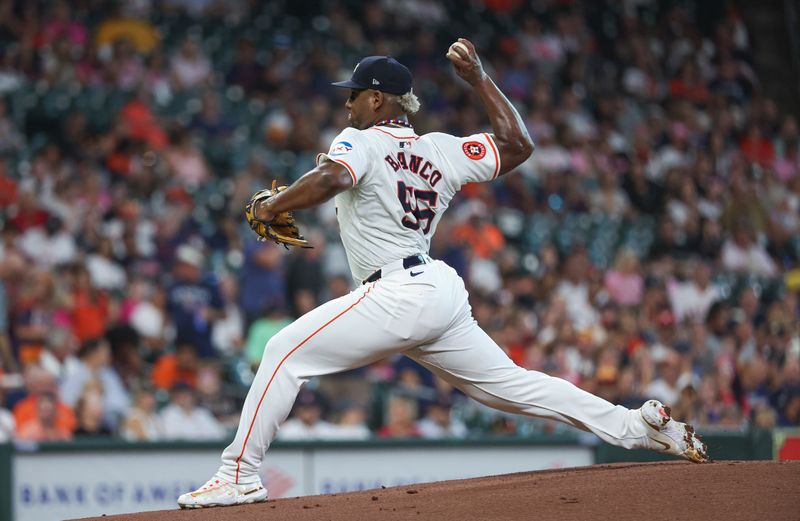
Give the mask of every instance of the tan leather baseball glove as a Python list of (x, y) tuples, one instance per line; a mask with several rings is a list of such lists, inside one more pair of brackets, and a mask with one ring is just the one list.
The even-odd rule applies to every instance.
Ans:
[(300, 234), (292, 212), (288, 211), (277, 214), (271, 221), (264, 221), (255, 217), (255, 208), (259, 202), (270, 198), (284, 190), (288, 186), (277, 186), (277, 182), (273, 181), (272, 188), (260, 190), (253, 195), (245, 208), (245, 217), (250, 226), (259, 237), (260, 242), (269, 240), (288, 248), (294, 246), (309, 248), (313, 247)]

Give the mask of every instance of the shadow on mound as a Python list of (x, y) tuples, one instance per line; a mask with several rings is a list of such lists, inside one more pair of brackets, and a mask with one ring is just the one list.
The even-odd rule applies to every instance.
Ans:
[(726, 461), (702, 465), (683, 462), (600, 465), (575, 469), (543, 471), (397, 487), (360, 492), (275, 500), (255, 505), (185, 511), (164, 511), (89, 518), (98, 521), (190, 521), (311, 520), (440, 520), (444, 521), (557, 519), (562, 520), (648, 520), (702, 519), (708, 521), (726, 521), (768, 519), (772, 521), (797, 520), (800, 512), (800, 462), (749, 461), (745, 462)]

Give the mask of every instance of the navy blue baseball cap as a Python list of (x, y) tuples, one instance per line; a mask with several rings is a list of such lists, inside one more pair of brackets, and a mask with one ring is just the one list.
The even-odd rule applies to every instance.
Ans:
[(411, 91), (412, 85), (412, 75), (408, 68), (390, 56), (370, 56), (362, 59), (357, 65), (353, 72), (350, 80), (331, 83), (336, 87), (356, 89), (372, 89), (396, 95), (402, 95)]

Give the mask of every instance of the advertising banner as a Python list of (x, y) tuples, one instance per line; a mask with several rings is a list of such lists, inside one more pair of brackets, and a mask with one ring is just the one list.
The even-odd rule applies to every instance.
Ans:
[[(37, 453), (16, 453), (14, 460), (14, 518), (18, 521), (51, 521), (91, 516), (178, 508), (175, 500), (180, 494), (200, 487), (209, 479), (219, 466), (220, 451), (197, 451), (161, 452), (157, 451), (133, 452), (128, 451), (104, 453), (93, 452)], [(293, 497), (303, 493), (303, 454), (299, 451), (276, 451), (270, 454), (270, 464), (261, 470), (263, 475), (274, 477), (282, 493)]]
[[(220, 462), (220, 449), (186, 450), (161, 450), (149, 448), (141, 451), (125, 450), (80, 450), (36, 452), (16, 452), (13, 459), (13, 486), (14, 518), (18, 521), (43, 521), (177, 508), (176, 499), (181, 493), (196, 489), (212, 476)], [(594, 462), (591, 448), (576, 446), (419, 446), (316, 446), (307, 444), (297, 448), (284, 447), (271, 451), (261, 470), (261, 477), (273, 498), (362, 490), (372, 488), (542, 469), (589, 465)]]

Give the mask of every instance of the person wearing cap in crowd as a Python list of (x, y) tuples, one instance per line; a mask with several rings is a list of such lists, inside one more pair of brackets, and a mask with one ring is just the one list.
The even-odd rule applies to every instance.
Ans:
[(217, 283), (203, 273), (204, 258), (202, 251), (188, 244), (178, 246), (176, 253), (176, 262), (173, 269), (174, 281), (167, 291), (167, 307), (175, 328), (176, 341), (194, 344), (200, 358), (215, 358), (219, 355), (212, 344), (212, 324), (224, 311), (224, 305)]
[(365, 440), (370, 438), (372, 434), (366, 423), (366, 412), (364, 407), (361, 403), (348, 399), (340, 401), (336, 406), (338, 419), (335, 425), (336, 429), (329, 435), (329, 439)]
[(436, 439), (441, 438), (463, 438), (467, 436), (468, 430), (466, 426), (461, 420), (452, 417), (451, 410), (452, 405), (450, 401), (446, 399), (439, 399), (427, 404), (425, 416), (416, 422), (417, 430), (422, 438)]
[(161, 410), (160, 417), (165, 439), (196, 440), (220, 440), (226, 435), (225, 429), (213, 415), (206, 409), (198, 405), (197, 395), (191, 386), (183, 382), (178, 382), (171, 388), (171, 403)]
[(310, 390), (302, 390), (298, 395), (292, 416), (283, 425), (279, 433), (279, 439), (291, 440), (328, 439), (337, 437), (337, 429), (335, 425), (323, 420), (322, 417), (324, 404), (320, 395)]

